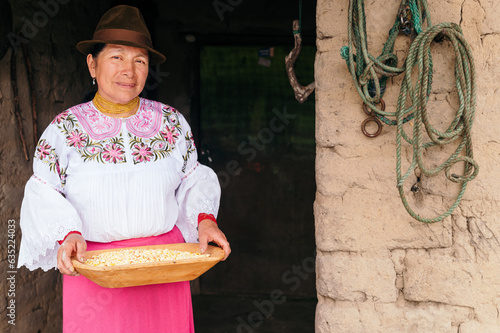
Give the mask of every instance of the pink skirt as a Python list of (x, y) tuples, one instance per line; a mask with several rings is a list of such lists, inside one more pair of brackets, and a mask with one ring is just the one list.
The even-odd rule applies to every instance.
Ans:
[[(98, 285), (83, 276), (73, 277), (63, 275), (63, 332), (79, 332), (83, 333), (92, 332), (104, 332), (108, 333), (121, 332), (135, 333), (154, 332), (193, 333), (194, 329), (191, 295), (189, 282), (182, 282), (123, 288), (105, 288)], [(87, 242), (87, 251), (114, 248), (175, 243), (183, 243), (184, 239), (178, 228), (174, 227), (172, 231), (164, 235), (105, 243)]]

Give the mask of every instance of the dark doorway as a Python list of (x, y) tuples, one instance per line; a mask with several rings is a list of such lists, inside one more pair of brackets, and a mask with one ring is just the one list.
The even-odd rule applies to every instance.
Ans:
[[(292, 45), (247, 45), (218, 45), (208, 44), (200, 46), (199, 152), (202, 163), (210, 166), (218, 174), (222, 189), (219, 223), (231, 242), (233, 253), (228, 261), (217, 266), (200, 279), (201, 295), (232, 295), (223, 301), (240, 303), (239, 311), (235, 312), (226, 327), (243, 331), (249, 327), (257, 332), (312, 332), (314, 328), (315, 270), (315, 251), (313, 205), (315, 190), (315, 117), (314, 94), (303, 105), (296, 101), (285, 71), (284, 59)], [(296, 65), (298, 79), (308, 83), (314, 80), (315, 46), (305, 46)], [(286, 320), (291, 327), (284, 328)], [(301, 326), (300, 321), (310, 325)], [(307, 302), (296, 302), (301, 299)]]
[[(302, 105), (296, 101), (286, 75), (284, 59), (290, 48), (283, 46), (222, 46), (204, 45), (200, 53), (200, 153), (202, 162), (212, 167), (218, 175), (223, 191), (219, 216), (220, 222), (232, 245), (234, 254), (229, 261), (202, 280), (202, 292), (213, 293), (266, 294), (277, 288), (290, 295), (314, 297), (315, 293), (315, 281), (314, 272), (295, 279), (293, 273), (286, 273), (296, 266), (308, 265), (315, 252), (314, 233), (313, 204), (315, 189), (314, 166), (315, 149), (314, 130), (314, 102), (312, 98)], [(297, 65), (297, 74), (305, 81), (312, 81), (315, 51), (314, 47), (305, 47), (302, 52), (300, 61)], [(223, 278), (227, 280), (222, 287), (218, 282)]]

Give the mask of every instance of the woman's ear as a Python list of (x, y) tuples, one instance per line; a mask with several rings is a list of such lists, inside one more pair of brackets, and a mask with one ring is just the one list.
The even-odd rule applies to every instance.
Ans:
[(96, 62), (94, 58), (91, 54), (88, 54), (87, 57), (87, 63), (89, 71), (90, 74), (92, 78), (95, 78), (96, 76)]

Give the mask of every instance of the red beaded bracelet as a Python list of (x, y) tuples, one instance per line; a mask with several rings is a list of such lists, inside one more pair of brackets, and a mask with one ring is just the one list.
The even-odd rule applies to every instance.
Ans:
[(61, 245), (70, 234), (77, 234), (81, 235), (82, 234), (78, 231), (72, 231), (70, 232), (65, 236), (63, 240), (59, 241), (58, 241), (60, 245)]
[(215, 218), (213, 214), (200, 213), (198, 216), (198, 224), (202, 221), (206, 219), (208, 219), (216, 223), (217, 224), (216, 218)]

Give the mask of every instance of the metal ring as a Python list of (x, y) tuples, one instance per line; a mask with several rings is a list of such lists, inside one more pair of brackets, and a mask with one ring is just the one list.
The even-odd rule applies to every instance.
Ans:
[[(361, 129), (364, 135), (371, 138), (376, 137), (381, 133), (383, 125), (379, 119), (375, 117), (367, 117), (363, 122), (361, 126)], [(374, 122), (377, 124), (378, 128), (376, 132), (374, 133), (369, 133), (366, 129), (366, 125), (370, 122)]]
[[(363, 111), (369, 116), (373, 116), (373, 110), (368, 110), (367, 104), (365, 102), (363, 105)], [(383, 99), (381, 97), (380, 99), (380, 103), (376, 103), (381, 105), (381, 108), (379, 108), (383, 111), (385, 111), (385, 103)]]

